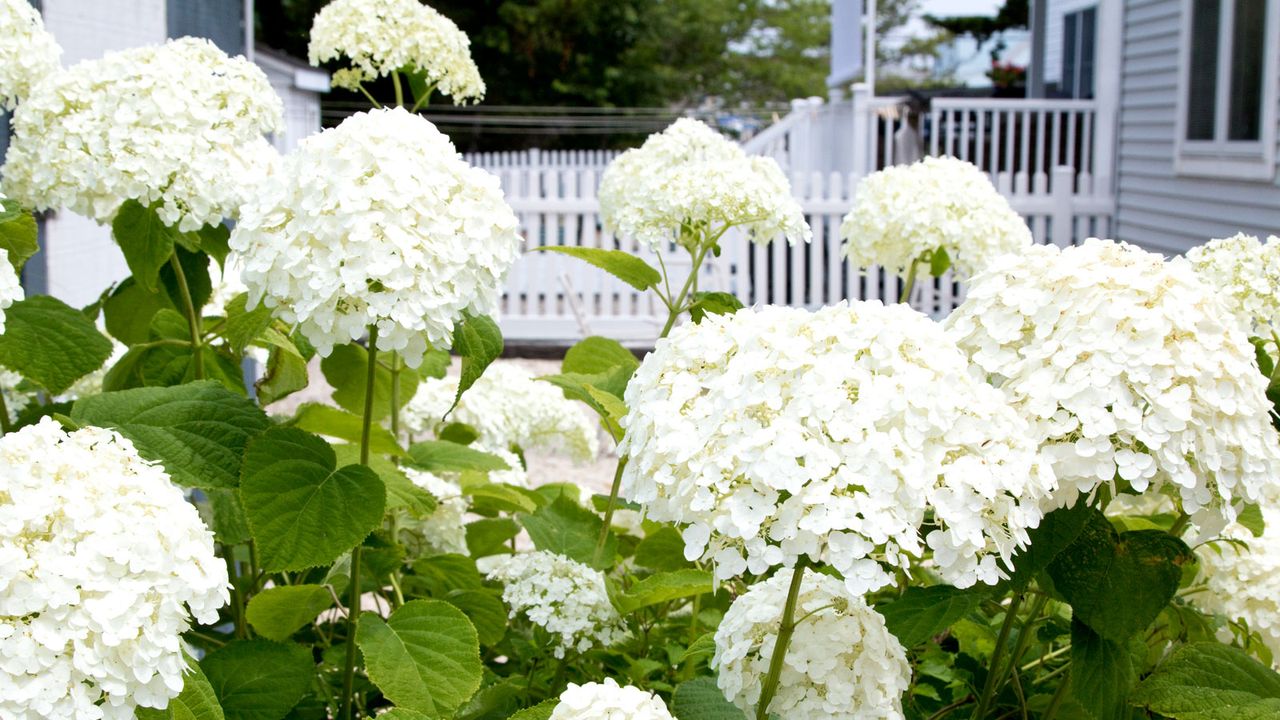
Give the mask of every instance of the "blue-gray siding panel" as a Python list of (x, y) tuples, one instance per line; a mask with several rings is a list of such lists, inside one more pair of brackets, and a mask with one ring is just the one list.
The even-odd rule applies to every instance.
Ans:
[(224, 51), (232, 55), (245, 54), (245, 35), (243, 23), (244, 0), (167, 0), (167, 11), (168, 34), (170, 38), (189, 36), (208, 38)]

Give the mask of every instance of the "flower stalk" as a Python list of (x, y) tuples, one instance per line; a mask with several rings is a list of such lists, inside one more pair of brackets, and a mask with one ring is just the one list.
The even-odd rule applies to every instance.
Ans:
[(795, 611), (804, 573), (808, 562), (806, 556), (801, 556), (796, 561), (788, 591), (780, 627), (771, 657), (768, 671), (764, 682), (760, 699), (756, 711), (756, 720), (768, 720), (768, 709), (776, 694), (786, 653), (796, 626)]
[[(362, 547), (358, 543), (351, 552), (350, 592), (348, 602), (346, 655), (344, 664), (341, 712), (339, 717), (345, 720), (351, 720), (356, 652), (356, 637), (361, 597), (360, 579)], [(370, 456), (370, 443), (373, 413), (373, 404), (377, 365), (377, 351), (378, 329), (376, 324), (371, 324), (369, 328), (367, 374), (360, 446), (360, 464), (368, 467)]]

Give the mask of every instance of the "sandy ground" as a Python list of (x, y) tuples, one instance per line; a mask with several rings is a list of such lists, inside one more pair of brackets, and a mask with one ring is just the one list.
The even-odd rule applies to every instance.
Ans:
[[(601, 430), (600, 435), (600, 454), (594, 462), (582, 464), (560, 455), (532, 452), (526, 453), (530, 481), (533, 486), (554, 482), (577, 484), (589, 493), (608, 494), (617, 460), (612, 439)], [(332, 403), (330, 399), (332, 388), (326, 383), (317, 357), (309, 366), (310, 383), (308, 387), (269, 407), (272, 414), (292, 414), (299, 405), (308, 402)], [(560, 360), (524, 359), (500, 359), (495, 363), (507, 363), (521, 366), (537, 376), (558, 373)], [(460, 362), (456, 357), (449, 373), (456, 376), (460, 370)], [(587, 417), (595, 416), (584, 404), (580, 409)]]

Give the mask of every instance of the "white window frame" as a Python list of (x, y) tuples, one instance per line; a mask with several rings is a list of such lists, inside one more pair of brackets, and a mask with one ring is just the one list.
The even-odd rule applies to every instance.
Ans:
[(1186, 136), (1189, 104), (1193, 0), (1181, 0), (1182, 12), (1180, 27), (1179, 77), (1175, 129), (1174, 171), (1179, 175), (1271, 181), (1276, 176), (1277, 105), (1280, 101), (1276, 91), (1280, 81), (1280, 0), (1266, 0), (1266, 28), (1263, 40), (1264, 51), (1262, 112), (1259, 141), (1233, 141), (1227, 139), (1230, 96), (1230, 60), (1232, 55), (1235, 0), (1223, 0), (1219, 24), (1218, 59), (1215, 105), (1215, 140), (1188, 140)]

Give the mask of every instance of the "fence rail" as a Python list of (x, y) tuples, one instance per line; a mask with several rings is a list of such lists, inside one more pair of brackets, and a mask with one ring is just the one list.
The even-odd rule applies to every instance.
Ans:
[[(780, 239), (765, 246), (750, 242), (743, 235), (730, 233), (722, 240), (723, 254), (709, 261), (697, 280), (700, 289), (729, 291), (748, 304), (784, 304), (814, 308), (848, 299), (896, 300), (902, 288), (896, 275), (878, 268), (860, 270), (843, 259), (839, 226), (852, 203), (852, 191), (859, 175), (837, 173), (792, 174), (792, 189), (814, 233), (812, 243), (789, 246)], [(665, 310), (657, 300), (580, 261), (557, 253), (527, 252), (518, 259), (509, 275), (500, 312), (504, 335), (518, 341), (568, 342), (589, 334), (603, 334), (640, 345), (653, 341), (665, 319)], [(600, 173), (595, 169), (499, 170), (508, 199), (520, 218), (528, 249), (546, 244), (626, 250), (659, 265), (653, 250), (603, 231), (595, 194)], [(1073, 167), (1059, 166), (1044, 181), (1018, 182), (1016, 173), (1002, 172), (996, 183), (1029, 223), (1036, 241), (1070, 245), (1092, 235), (1108, 235), (1113, 203), (1110, 198), (1075, 193)], [(963, 297), (963, 289), (948, 276), (920, 285), (912, 302), (918, 309), (941, 317)], [(662, 261), (677, 283), (682, 283), (690, 269), (683, 251), (670, 247), (662, 249)]]
[(537, 148), (520, 151), (464, 153), (464, 159), (471, 165), (495, 172), (510, 169), (530, 169), (535, 170), (559, 168), (588, 169), (602, 170), (621, 152), (616, 150), (542, 150)]

